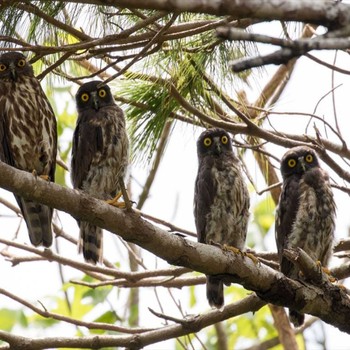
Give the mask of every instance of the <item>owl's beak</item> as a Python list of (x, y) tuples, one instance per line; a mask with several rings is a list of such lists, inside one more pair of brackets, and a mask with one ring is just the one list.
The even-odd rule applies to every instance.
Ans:
[(13, 62), (12, 61), (9, 65), (10, 72), (11, 78), (14, 81), (18, 80), (17, 79), (17, 75), (16, 68)]
[(215, 142), (214, 153), (215, 155), (219, 156), (222, 152), (222, 148), (220, 142)]
[(304, 157), (299, 157), (298, 159), (298, 163), (300, 164), (303, 171), (306, 171), (306, 166), (305, 162)]
[(99, 108), (99, 103), (96, 92), (94, 92), (90, 95), (92, 95), (92, 100), (93, 108), (97, 111)]

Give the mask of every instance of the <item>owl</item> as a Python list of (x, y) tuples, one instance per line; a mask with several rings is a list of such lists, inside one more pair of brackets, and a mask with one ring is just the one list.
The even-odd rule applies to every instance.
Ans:
[[(286, 152), (281, 161), (281, 172), (283, 179), (283, 186), (276, 213), (275, 234), (281, 272), (292, 279), (299, 279), (299, 272), (295, 265), (283, 256), (284, 249), (301, 247), (313, 260), (321, 262), (325, 267), (331, 255), (334, 236), (336, 208), (327, 172), (321, 168), (315, 150), (305, 146), (297, 146)], [(304, 315), (294, 310), (290, 310), (289, 315), (291, 321), (296, 328), (304, 323)]]
[[(76, 94), (76, 103), (78, 114), (76, 126), (73, 137), (71, 165), (71, 176), (73, 187), (101, 200), (110, 201), (118, 195), (121, 189), (119, 179), (124, 178), (127, 169), (129, 154), (129, 143), (126, 131), (123, 111), (116, 104), (111, 93), (109, 86), (100, 81), (92, 81), (81, 85)], [(94, 264), (102, 260), (102, 229), (87, 222), (77, 221), (80, 228), (79, 250), (83, 255), (85, 260)]]
[[(214, 128), (205, 131), (201, 134), (197, 142), (197, 150), (199, 166), (197, 176), (195, 183), (194, 200), (194, 215), (198, 239), (200, 243), (223, 245), (231, 246), (243, 250), (246, 238), (249, 213), (250, 199), (248, 190), (243, 178), (239, 160), (233, 152), (231, 140), (229, 135), (225, 130), (218, 128)], [(207, 276), (207, 281), (206, 286), (208, 303), (213, 307), (220, 308), (224, 306), (223, 280), (215, 276)]]
[[(7, 52), (0, 55), (0, 160), (18, 169), (33, 173), (50, 181), (54, 181), (57, 149), (57, 127), (54, 112), (39, 82), (34, 75), (32, 66), (27, 61), (25, 56), (19, 52)], [(53, 209), (31, 200), (24, 199), (16, 195), (15, 197), (27, 226), (31, 243), (36, 246), (41, 245), (48, 247), (52, 244), (52, 229), (51, 225)]]

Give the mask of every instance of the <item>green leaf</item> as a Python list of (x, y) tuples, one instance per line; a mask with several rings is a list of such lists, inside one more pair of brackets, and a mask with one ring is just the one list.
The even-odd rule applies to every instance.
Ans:
[[(116, 313), (112, 311), (107, 311), (94, 320), (94, 322), (98, 322), (105, 323), (113, 324), (120, 320), (120, 319)], [(90, 333), (95, 334), (100, 334), (109, 333), (104, 330), (97, 329), (94, 329), (90, 330)]]
[(196, 287), (194, 286), (190, 286), (189, 289), (190, 296), (189, 301), (189, 305), (191, 308), (195, 306), (197, 302), (196, 293)]
[(254, 221), (258, 227), (263, 236), (267, 235), (266, 234), (274, 223), (275, 219), (274, 211), (275, 209), (275, 204), (271, 196), (272, 195), (267, 195), (266, 198), (259, 202), (253, 209)]
[(0, 310), (0, 329), (6, 331), (11, 331), (13, 327), (17, 324), (19, 324), (24, 327), (28, 327), (28, 322), (26, 317), (22, 310), (17, 310), (5, 308), (1, 309)]

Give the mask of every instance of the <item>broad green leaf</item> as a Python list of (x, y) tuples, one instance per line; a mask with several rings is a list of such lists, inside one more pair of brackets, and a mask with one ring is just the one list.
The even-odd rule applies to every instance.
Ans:
[(28, 324), (27, 319), (25, 315), (22, 310), (18, 310), (3, 308), (4, 309), (0, 309), (0, 329), (6, 331), (11, 331), (13, 327), (17, 324), (19, 324), (24, 327), (27, 327)]
[(257, 225), (259, 227), (260, 231), (263, 236), (269, 231), (275, 220), (274, 209), (275, 211), (275, 204), (270, 195), (268, 195), (268, 196), (257, 204), (253, 209), (254, 221)]

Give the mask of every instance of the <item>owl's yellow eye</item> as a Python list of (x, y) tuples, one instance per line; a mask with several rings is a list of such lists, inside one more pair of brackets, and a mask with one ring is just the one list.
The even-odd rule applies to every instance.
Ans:
[(221, 140), (222, 144), (226, 145), (228, 142), (228, 137), (225, 135), (221, 137)]
[(5, 64), (0, 64), (0, 72), (5, 71), (7, 67), (6, 66)]
[(87, 102), (89, 99), (89, 95), (87, 93), (83, 93), (81, 96), (81, 100), (84, 102)]
[(287, 164), (289, 164), (287, 165), (291, 168), (295, 167), (297, 163), (295, 159), (289, 159)]
[(308, 163), (312, 163), (314, 158), (313, 157), (311, 154), (307, 154), (305, 157), (305, 161)]
[(26, 65), (26, 61), (24, 59), (20, 59), (17, 63), (17, 66), (22, 68), (23, 67)]
[(203, 142), (206, 147), (209, 147), (212, 143), (212, 142), (211, 138), (207, 137), (206, 137)]
[(107, 93), (106, 94), (106, 90), (102, 89), (100, 89), (98, 93), (101, 98), (104, 98), (105, 97)]

